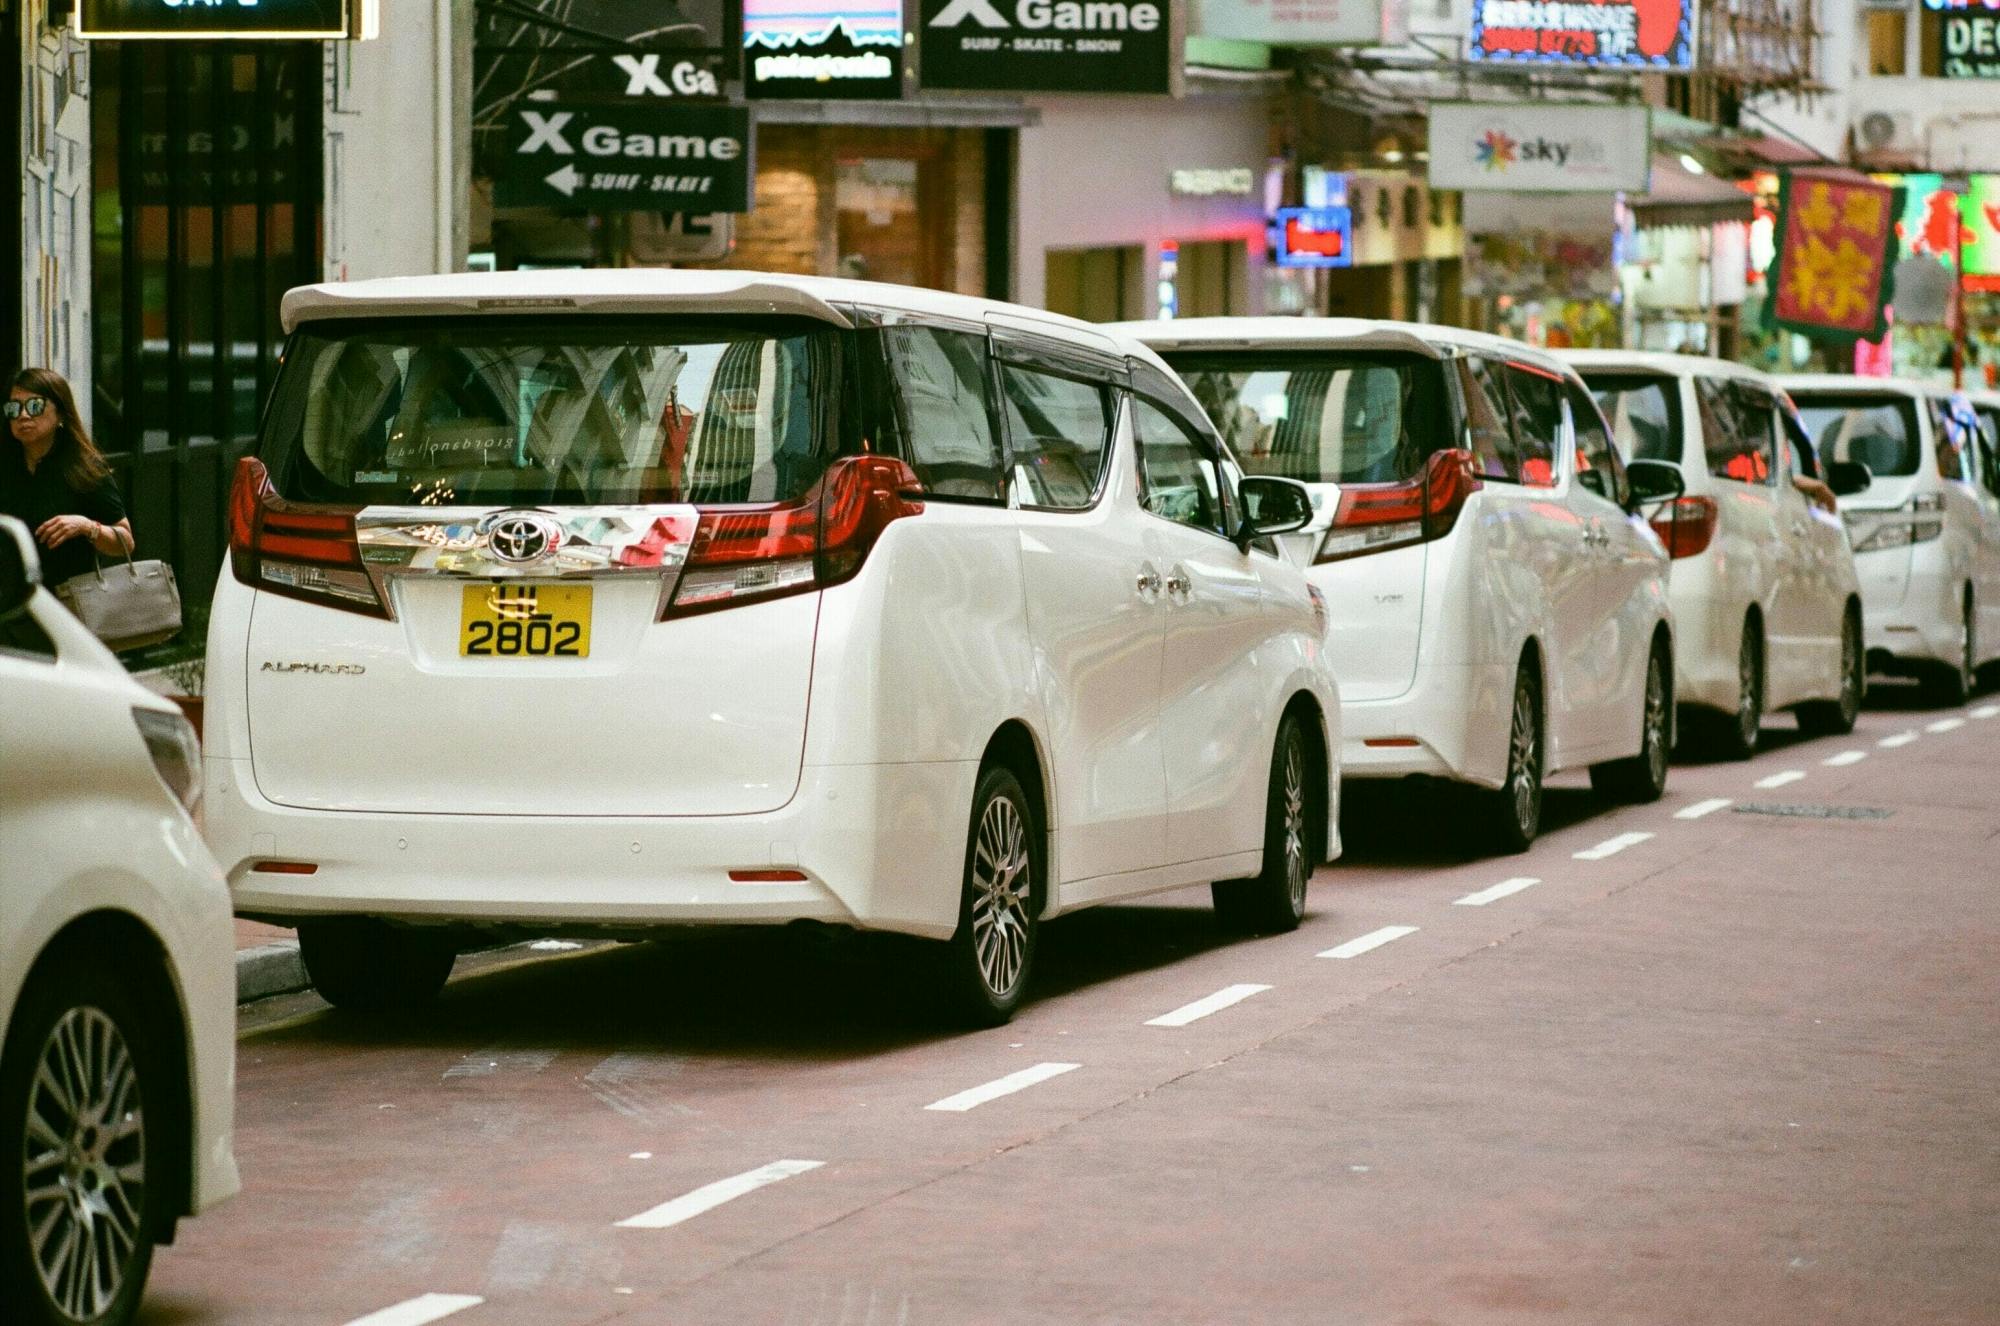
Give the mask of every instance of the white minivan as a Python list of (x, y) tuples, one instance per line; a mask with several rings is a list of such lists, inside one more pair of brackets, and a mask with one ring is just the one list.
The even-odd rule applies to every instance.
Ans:
[(1851, 462), (1821, 466), (1790, 404), (1769, 378), (1753, 369), (1712, 358), (1643, 351), (1575, 350), (1561, 355), (1579, 371), (1606, 414), (1622, 457), (1672, 462), (1684, 476), (1685, 492), (1675, 503), (1648, 514), (1674, 560), (1670, 580), (1676, 630), (1676, 695), (1684, 710), (1683, 731), (1729, 759), (1754, 755), (1765, 712), (1794, 708), (1801, 728), (1817, 735), (1851, 731), (1864, 696), (1863, 609), (1851, 550), (1831, 495), (1864, 489), (1869, 475)]
[(0, 1319), (12, 1326), (121, 1326), (135, 1315), (157, 1244), (172, 1242), (177, 1222), (229, 1198), (240, 1186), (233, 1147), (236, 990), (229, 894), (191, 816), (199, 806), (200, 766), (195, 734), (175, 706), (147, 690), (43, 588), (34, 541), (23, 523), (0, 516), (0, 933)]
[(1323, 606), (1272, 540), (1310, 516), (1299, 485), (1238, 475), (1182, 385), (1139, 343), (1066, 318), (913, 288), (754, 274), (624, 270), (463, 275), (302, 287), (282, 303), (290, 340), (254, 457), (242, 462), (231, 502), (231, 560), (212, 605), (206, 705), (208, 829), (243, 914), (296, 924), (311, 980), (332, 1003), (376, 1010), (436, 993), (463, 928), (641, 935), (665, 924), (818, 921), (937, 939), (945, 987), (973, 1021), (1005, 1019), (1022, 996), (1042, 920), (1080, 907), (1214, 880), (1218, 911), (1260, 929), (1297, 925), (1311, 869), (1334, 854), (1339, 707)]
[(1977, 418), (1964, 397), (1915, 383), (1873, 377), (1797, 376), (1780, 379), (1795, 400), (1823, 458), (1866, 464), (1874, 481), (1839, 504), (1853, 545), (1865, 611), (1867, 663), (1873, 672), (1919, 677), (1933, 703), (1959, 704), (1973, 688), (1976, 669), (2000, 655), (2000, 509), (1981, 496)]
[(1445, 328), (1341, 319), (1191, 319), (1121, 327), (1151, 345), (1182, 375), (1248, 473), (1295, 478), (1312, 490), (1318, 516), (1296, 545), (1333, 619), (1330, 648), (1343, 691), (1343, 777), (1375, 780), (1429, 774), (1476, 786), (1488, 835), (1501, 850), (1523, 851), (1539, 831), (1544, 777), (1558, 770), (1586, 765), (1601, 792), (1649, 801), (1664, 791), (1671, 734), (1675, 650), (1663, 546), (1636, 510), (1640, 497), (1677, 494), (1680, 480), (1669, 466), (1622, 463), (1590, 392), (1561, 361), (1512, 341)]

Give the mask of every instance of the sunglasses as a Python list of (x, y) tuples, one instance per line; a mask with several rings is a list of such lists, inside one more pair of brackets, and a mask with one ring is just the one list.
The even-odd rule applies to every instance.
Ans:
[(50, 403), (46, 398), (31, 396), (24, 399), (10, 399), (0, 405), (0, 414), (10, 421), (25, 415), (30, 418), (40, 417), (48, 408)]

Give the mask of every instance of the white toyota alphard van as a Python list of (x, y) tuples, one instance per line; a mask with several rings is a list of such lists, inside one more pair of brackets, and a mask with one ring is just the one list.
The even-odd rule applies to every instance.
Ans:
[(379, 1009), (433, 993), (449, 972), (451, 926), (636, 934), (663, 924), (817, 920), (941, 939), (949, 983), (975, 1020), (1006, 1017), (1021, 995), (1039, 921), (1080, 906), (1216, 880), (1217, 908), (1255, 926), (1296, 926), (1312, 865), (1334, 856), (1339, 708), (1322, 605), (1265, 532), (1303, 523), (1307, 498), (1296, 485), (1237, 479), (1194, 401), (1143, 345), (1067, 319), (918, 289), (762, 275), (609, 270), (420, 278), (300, 288), (283, 301), (290, 342), (255, 459), (243, 461), (232, 503), (232, 556), (212, 606), (206, 711), (208, 828), (243, 913), (296, 924), (314, 983), (334, 1002)]

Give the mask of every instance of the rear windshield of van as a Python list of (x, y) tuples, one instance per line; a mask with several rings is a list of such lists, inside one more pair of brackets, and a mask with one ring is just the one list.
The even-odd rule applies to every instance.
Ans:
[(785, 501), (805, 493), (825, 470), (832, 436), (832, 332), (807, 320), (672, 322), (659, 319), (547, 318), (438, 318), (311, 324), (293, 338), (273, 400), (262, 452), (286, 498), (359, 505), (723, 504)]
[(1875, 476), (1903, 477), (1918, 473), (1921, 446), (1914, 400), (1898, 394), (1817, 394), (1794, 389), (1791, 394), (1823, 460), (1863, 462)]
[(1433, 452), (1453, 446), (1445, 380), (1440, 362), (1411, 354), (1235, 351), (1200, 351), (1164, 356), (1186, 382), (1248, 473), (1327, 483), (1393, 482), (1415, 477)]
[(1582, 370), (1582, 375), (1611, 425), (1615, 444), (1624, 460), (1650, 459), (1678, 463), (1682, 460), (1680, 405), (1677, 379), (1647, 374), (1613, 374)]

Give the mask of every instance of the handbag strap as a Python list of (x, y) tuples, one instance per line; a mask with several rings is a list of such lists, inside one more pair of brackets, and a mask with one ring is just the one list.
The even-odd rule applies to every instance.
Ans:
[[(128, 542), (126, 532), (115, 525), (108, 525), (98, 522), (102, 528), (112, 531), (119, 544), (129, 569), (136, 580), (136, 567), (134, 556), (136, 540)], [(92, 553), (95, 572), (100, 585), (103, 581), (102, 564), (102, 556), (93, 539), (89, 543)]]

